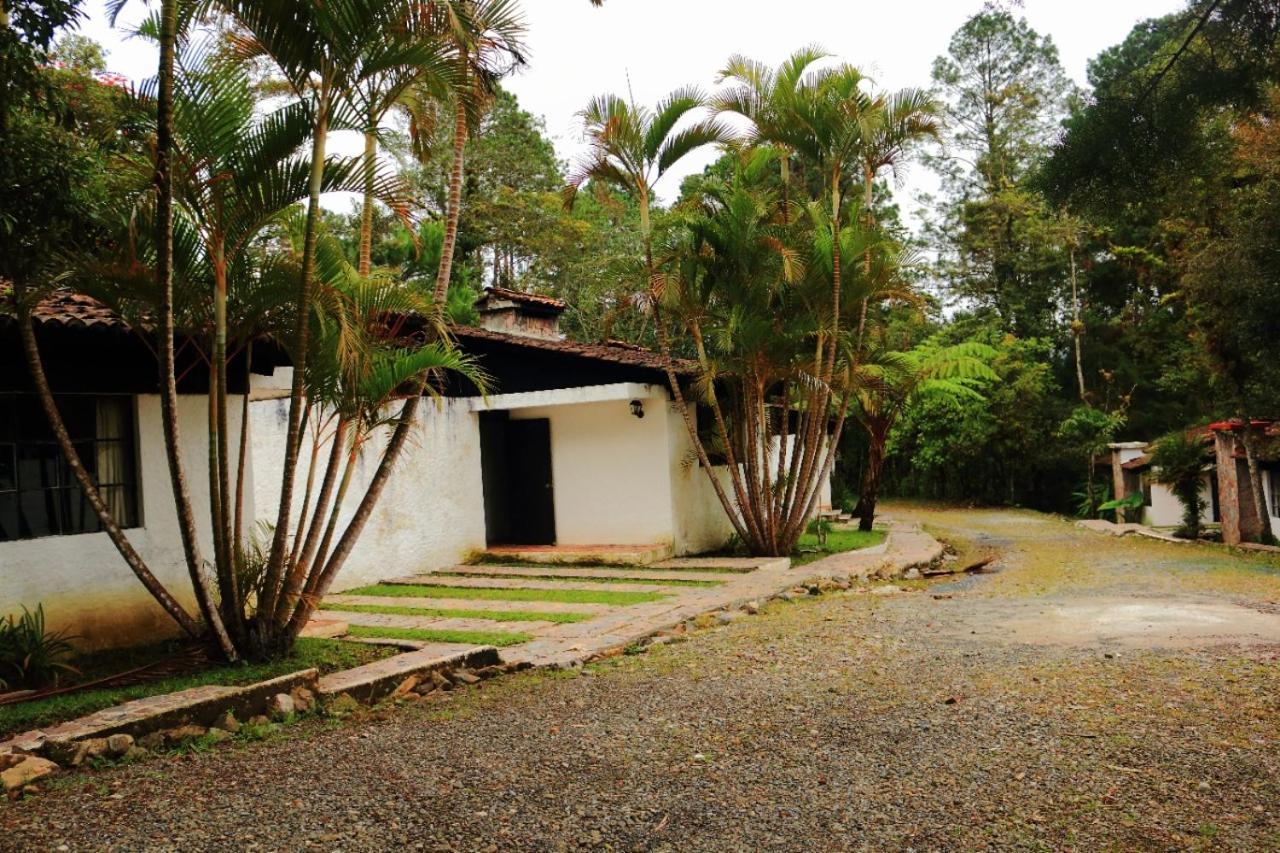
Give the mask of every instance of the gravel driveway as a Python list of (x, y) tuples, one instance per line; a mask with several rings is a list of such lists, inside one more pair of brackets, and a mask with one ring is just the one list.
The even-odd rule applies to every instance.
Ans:
[(1280, 847), (1280, 646), (1266, 639), (1267, 619), (1234, 636), (1229, 628), (1189, 638), (1172, 622), (1144, 635), (1142, 615), (1118, 633), (1111, 627), (1036, 633), (1034, 615), (1047, 608), (1083, 614), (1136, 601), (1159, 610), (1161, 602), (1231, 608), (1279, 621), (1280, 570), (1209, 549), (1111, 539), (1032, 513), (889, 509), (924, 523), (969, 554), (997, 552), (999, 572), (898, 594), (844, 594), (768, 606), (762, 615), (694, 634), (692, 639), (566, 674), (531, 673), (490, 682), (438, 702), (374, 711), (360, 720), (306, 722), (279, 739), (68, 778), (37, 798), (0, 806), (0, 849), (360, 850), (659, 849), (679, 850), (972, 849), (1275, 849)]

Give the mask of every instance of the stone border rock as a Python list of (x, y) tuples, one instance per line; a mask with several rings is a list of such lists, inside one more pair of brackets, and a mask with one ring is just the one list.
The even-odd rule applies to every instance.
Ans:
[(493, 646), (478, 646), (460, 649), (456, 644), (435, 644), (413, 651), (383, 659), (350, 669), (328, 674), (319, 680), (318, 693), (322, 699), (335, 697), (344, 694), (363, 702), (370, 703), (396, 691), (408, 677), (426, 675), (433, 671), (460, 667), (469, 669), (493, 666), (500, 663), (498, 652)]
[(883, 545), (832, 555), (794, 570), (786, 557), (762, 561), (758, 568), (721, 588), (698, 589), (674, 601), (632, 606), (587, 622), (566, 624), (562, 635), (532, 641), (502, 653), (488, 645), (461, 649), (451, 644), (434, 645), (321, 677), (314, 668), (240, 687), (209, 685), (128, 702), (42, 731), (34, 731), (0, 743), (0, 766), (5, 788), (14, 797), (37, 780), (57, 771), (58, 765), (33, 754), (68, 757), (67, 763), (77, 767), (86, 756), (148, 754), (134, 739), (176, 744), (186, 737), (203, 737), (215, 733), (223, 740), (240, 727), (236, 717), (265, 721), (311, 710), (316, 693), (325, 704), (325, 712), (338, 716), (385, 697), (406, 701), (473, 684), (505, 672), (533, 667), (569, 668), (620, 654), (634, 647), (669, 642), (707, 618), (723, 624), (760, 612), (762, 601), (850, 589), (856, 582), (901, 577), (942, 559), (943, 546), (917, 526), (891, 523)]
[(172, 693), (140, 698), (44, 729), (27, 732), (0, 743), (0, 753), (11, 752), (35, 753), (44, 749), (47, 743), (55, 741), (66, 743), (121, 734), (139, 737), (154, 731), (189, 725), (207, 726), (228, 711), (243, 716), (260, 713), (275, 695), (288, 693), (298, 687), (314, 689), (318, 679), (318, 670), (310, 668), (252, 684), (239, 686), (203, 685)]
[(836, 554), (794, 569), (787, 557), (770, 560), (755, 571), (716, 588), (691, 592), (672, 600), (635, 605), (586, 622), (568, 624), (531, 642), (500, 651), (501, 660), (511, 665), (558, 668), (576, 668), (596, 658), (610, 657), (663, 636), (669, 638), (705, 617), (729, 621), (744, 613), (758, 612), (763, 601), (851, 588), (854, 583), (873, 579), (884, 580), (907, 576), (942, 559), (944, 546), (917, 526), (890, 522), (884, 546)]

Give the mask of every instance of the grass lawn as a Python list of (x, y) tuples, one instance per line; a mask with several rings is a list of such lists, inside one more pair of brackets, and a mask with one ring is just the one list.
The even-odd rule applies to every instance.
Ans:
[[(45, 727), (92, 713), (131, 700), (209, 684), (232, 685), (248, 684), (312, 667), (324, 673), (345, 669), (395, 654), (396, 650), (362, 644), (323, 639), (299, 638), (290, 657), (258, 664), (216, 666), (199, 672), (126, 687), (89, 690), (0, 707), (0, 736)], [(153, 647), (148, 649), (95, 654), (84, 662), (81, 681), (91, 680), (127, 670), (168, 655), (171, 650), (159, 655)]]
[(400, 615), (436, 618), (454, 618), (483, 619), (499, 622), (541, 621), (559, 623), (571, 623), (584, 621), (593, 618), (595, 614), (585, 613), (537, 612), (533, 611), (497, 611), (470, 609), (432, 608), (380, 605), (346, 604), (325, 604), (320, 609), (339, 613), (343, 612)]
[(501, 601), (529, 601), (571, 603), (594, 603), (612, 605), (628, 605), (656, 601), (666, 597), (665, 593), (601, 590), (555, 589), (551, 590), (531, 589), (516, 589), (477, 587), (459, 587), (401, 584), (377, 584), (356, 589), (343, 591), (345, 595), (463, 599)]
[(348, 632), (350, 636), (368, 638), (378, 638), (497, 646), (502, 647), (522, 643), (533, 639), (532, 635), (518, 632), (488, 631), (459, 631), (352, 625)]
[(804, 565), (834, 554), (876, 546), (885, 540), (885, 531), (875, 530), (867, 532), (856, 530), (833, 530), (828, 533), (825, 546), (819, 546), (816, 535), (808, 533), (802, 535), (792, 556), (792, 565)]
[[(533, 580), (594, 583), (614, 583), (631, 584), (638, 583), (659, 584), (666, 586), (712, 587), (721, 585), (725, 581), (717, 579), (697, 580), (689, 579), (649, 580), (621, 577), (569, 577), (549, 573), (545, 575), (508, 574), (493, 570), (482, 577), (511, 580)], [(441, 571), (432, 574), (447, 577), (477, 577), (477, 575), (461, 572), (453, 572)], [(642, 567), (637, 567), (635, 571), (648, 571)]]

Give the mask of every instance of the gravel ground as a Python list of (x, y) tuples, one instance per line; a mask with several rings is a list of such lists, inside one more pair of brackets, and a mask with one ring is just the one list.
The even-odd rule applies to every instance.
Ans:
[(0, 806), (0, 848), (5, 849), (368, 850), (751, 849), (1280, 849), (1280, 646), (1225, 643), (1169, 649), (1142, 646), (1109, 653), (1099, 644), (1032, 643), (1002, 639), (995, 623), (976, 635), (958, 629), (1020, 605), (1137, 591), (1185, 594), (1259, 606), (1280, 599), (1277, 570), (1203, 549), (1109, 539), (1027, 513), (964, 512), (930, 513), (895, 507), (896, 514), (916, 516), (968, 552), (998, 550), (1000, 572), (896, 595), (846, 594), (768, 606), (762, 615), (697, 633), (691, 640), (565, 674), (531, 673), (493, 681), (438, 702), (375, 710), (356, 720), (302, 723), (275, 740), (63, 778), (42, 796)]

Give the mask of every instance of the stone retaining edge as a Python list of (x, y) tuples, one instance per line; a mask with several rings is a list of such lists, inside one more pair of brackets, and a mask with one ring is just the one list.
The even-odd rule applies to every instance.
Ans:
[[(18, 735), (0, 744), (0, 752), (16, 751), (34, 752), (42, 748), (46, 742), (73, 742), (119, 734), (127, 734), (136, 737), (155, 731), (189, 724), (207, 726), (228, 710), (245, 719), (262, 711), (271, 697), (279, 693), (288, 693), (296, 687), (305, 687), (314, 691), (319, 678), (318, 669), (309, 668), (252, 684), (226, 687), (229, 693), (222, 693), (175, 708), (165, 708), (153, 714), (124, 721), (85, 728), (68, 737), (60, 737), (57, 728), (70, 727), (92, 715), (60, 723), (48, 732), (38, 730)], [(155, 698), (176, 695), (159, 693)]]

